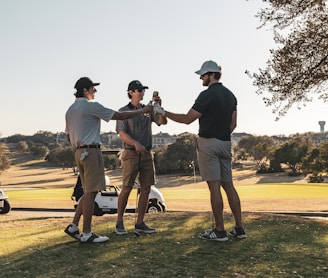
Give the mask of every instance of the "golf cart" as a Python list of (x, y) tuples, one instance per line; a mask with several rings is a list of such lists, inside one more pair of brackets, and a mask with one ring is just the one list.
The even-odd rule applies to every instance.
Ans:
[(8, 200), (8, 196), (6, 195), (2, 189), (0, 189), (0, 214), (5, 214), (9, 212), (11, 210), (11, 206)]
[[(105, 176), (106, 182), (106, 190), (98, 192), (95, 199), (94, 208), (94, 215), (99, 216), (106, 214), (112, 214), (117, 213), (118, 199), (121, 190), (116, 186), (110, 185), (110, 180), (108, 176)], [(161, 192), (152, 184), (149, 196), (149, 200), (147, 210), (148, 213), (166, 212), (166, 207), (164, 198)], [(80, 176), (79, 176), (73, 192), (72, 199), (76, 201), (74, 208), (76, 209), (80, 198), (83, 194), (83, 191)], [(136, 212), (136, 208), (131, 208), (127, 207), (125, 212)], [(138, 195), (139, 193), (139, 186), (138, 188)]]

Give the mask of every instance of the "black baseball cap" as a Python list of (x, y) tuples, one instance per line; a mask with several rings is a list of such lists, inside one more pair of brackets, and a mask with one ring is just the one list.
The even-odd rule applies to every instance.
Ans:
[(90, 78), (86, 77), (83, 77), (79, 79), (76, 83), (74, 87), (77, 90), (82, 90), (85, 89), (83, 88), (88, 89), (94, 86), (97, 86), (101, 83), (94, 83)]
[(141, 82), (137, 80), (134, 80), (130, 82), (128, 86), (128, 91), (141, 90), (148, 89), (148, 86), (143, 86)]

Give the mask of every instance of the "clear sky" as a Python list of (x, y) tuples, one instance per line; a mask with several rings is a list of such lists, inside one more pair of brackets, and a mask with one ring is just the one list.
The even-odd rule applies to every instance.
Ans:
[[(159, 91), (165, 109), (174, 112), (185, 113), (190, 109), (199, 93), (205, 88), (195, 71), (199, 69), (203, 62), (210, 59), (220, 63), (223, 72), (221, 82), (234, 92), (238, 100), (238, 125), (235, 132), (244, 132), (256, 135), (287, 135), (311, 131), (320, 132), (318, 120), (328, 121), (325, 104), (314, 102), (299, 110), (295, 108), (277, 122), (271, 108), (264, 106), (261, 96), (257, 95), (250, 79), (245, 73), (246, 68), (252, 72), (264, 67), (267, 60), (270, 56), (269, 49), (278, 47), (274, 44), (272, 31), (268, 28), (257, 30), (261, 22), (254, 16), (265, 4), (260, 0), (204, 1), (192, 0), (54, 0), (0, 0), (1, 65), (0, 70), (1, 88), (0, 135), (4, 137), (16, 134), (31, 135), (41, 130), (61, 133), (65, 128), (64, 116), (67, 109), (74, 100), (74, 85), (77, 79), (83, 76), (89, 76), (93, 81), (101, 83), (96, 94), (96, 100), (108, 107), (117, 110), (128, 102), (126, 91), (128, 83), (136, 78), (149, 87), (145, 95), (144, 104), (149, 101), (154, 90)], [(153, 133), (162, 132), (177, 134), (186, 131), (198, 133), (198, 121), (188, 126), (169, 121), (167, 125), (159, 127), (153, 126)], [(102, 132), (115, 131), (115, 121), (102, 122)]]

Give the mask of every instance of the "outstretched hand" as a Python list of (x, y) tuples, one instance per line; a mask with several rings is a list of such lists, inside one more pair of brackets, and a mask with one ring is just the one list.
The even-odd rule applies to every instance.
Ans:
[(153, 106), (150, 104), (147, 105), (142, 108), (142, 109), (144, 113), (151, 113), (153, 110)]
[(156, 106), (158, 105), (154, 106), (153, 105), (153, 110), (155, 114), (159, 114), (163, 116), (165, 116), (165, 110), (160, 106)]

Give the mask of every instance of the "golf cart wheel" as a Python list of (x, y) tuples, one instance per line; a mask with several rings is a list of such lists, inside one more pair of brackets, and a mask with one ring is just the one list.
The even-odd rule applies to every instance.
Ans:
[(150, 213), (155, 213), (162, 212), (162, 208), (156, 203), (150, 203), (148, 206), (147, 212)]
[(4, 214), (8, 213), (11, 209), (11, 207), (10, 203), (6, 200), (4, 200), (4, 207), (2, 208), (0, 208), (0, 214)]
[(94, 203), (94, 215), (96, 216), (100, 216), (104, 215), (103, 211), (100, 209), (97, 203)]

